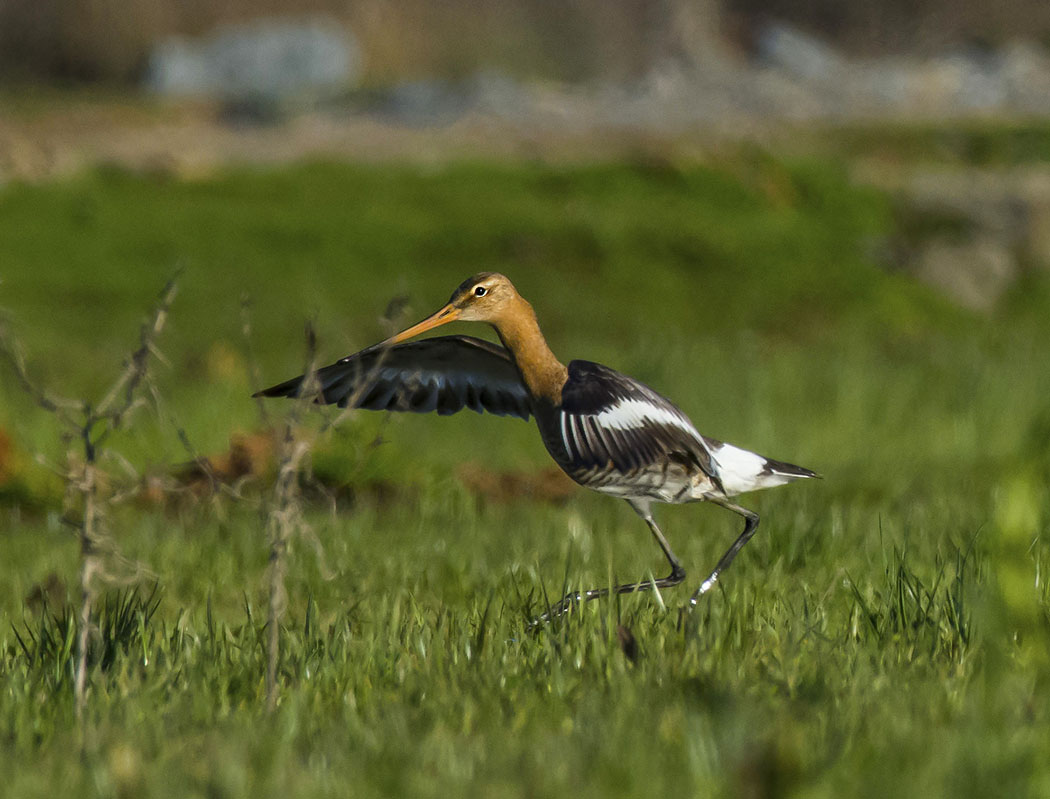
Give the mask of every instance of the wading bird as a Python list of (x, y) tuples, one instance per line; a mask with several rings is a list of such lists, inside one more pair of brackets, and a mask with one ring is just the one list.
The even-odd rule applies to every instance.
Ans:
[[(443, 308), (415, 325), (381, 343), (318, 370), (313, 376), (302, 375), (255, 394), (267, 397), (314, 397), (317, 402), (367, 409), (451, 414), (463, 409), (536, 419), (544, 445), (559, 467), (578, 484), (626, 500), (647, 525), (672, 569), (666, 577), (570, 593), (540, 618), (560, 614), (578, 602), (608, 595), (675, 586), (684, 580), (686, 572), (651, 514), (651, 503), (713, 502), (744, 517), (744, 529), (690, 598), (691, 606), (713, 585), (758, 528), (759, 515), (730, 501), (735, 495), (818, 475), (805, 468), (771, 459), (700, 434), (682, 411), (648, 386), (603, 365), (579, 359), (563, 365), (549, 349), (532, 308), (503, 274), (481, 272), (460, 285)], [(486, 322), (494, 328), (503, 347), (470, 336), (445, 336), (403, 343), (420, 334), (455, 320)]]

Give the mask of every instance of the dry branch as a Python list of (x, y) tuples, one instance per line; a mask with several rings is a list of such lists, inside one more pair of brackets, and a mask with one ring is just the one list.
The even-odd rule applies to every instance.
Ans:
[[(321, 393), (321, 386), (317, 376), (317, 343), (313, 325), (308, 323), (306, 327), (306, 363), (303, 380), (294, 403), (284, 417), (278, 443), (278, 461), (277, 474), (267, 513), (266, 528), (269, 551), (269, 594), (266, 689), (268, 710), (275, 709), (278, 695), (277, 674), (280, 657), (280, 624), (287, 606), (285, 582), (288, 548), (293, 536), (300, 533), (318, 552), (322, 573), (326, 571), (324, 564), (322, 546), (303, 517), (302, 481), (307, 474), (310, 455), (316, 442), (356, 410), (355, 406), (368, 387), (366, 379), (349, 400), (346, 407), (331, 415), (324, 415), (320, 427), (311, 438), (298, 436), (303, 417), (310, 409), (317, 408)], [(259, 388), (258, 368), (251, 342), (250, 302), (242, 297), (242, 328), (248, 347), (249, 368), (254, 390)], [(260, 397), (260, 413), (264, 426), (271, 427), (270, 419)], [(378, 437), (364, 449), (369, 452), (380, 441)], [(386, 354), (374, 367), (378, 374)]]
[(301, 395), (284, 418), (284, 427), (280, 441), (278, 470), (267, 521), (267, 535), (270, 552), (268, 630), (266, 686), (268, 710), (274, 710), (277, 702), (277, 673), (280, 639), (279, 626), (287, 605), (285, 581), (288, 544), (294, 534), (305, 530), (300, 483), (300, 475), (310, 454), (312, 442), (296, 437), (296, 430), (303, 414), (318, 390), (316, 375), (317, 366), (315, 333), (312, 325), (308, 324), (306, 330), (306, 346), (307, 352), (304, 387)]
[[(60, 397), (37, 385), (28, 373), (22, 348), (5, 327), (0, 327), (0, 351), (11, 364), (20, 385), (37, 406), (56, 417), (62, 428), (64, 437), (79, 443), (79, 453), (73, 449), (68, 452), (66, 468), (57, 470), (65, 483), (65, 519), (77, 530), (81, 552), (79, 580), (82, 592), (78, 621), (74, 698), (77, 717), (82, 717), (86, 699), (87, 662), (92, 610), (98, 591), (98, 579), (107, 577), (103, 555), (117, 553), (105, 531), (105, 510), (116, 500), (114, 496), (103, 498), (99, 494), (100, 473), (98, 465), (104, 441), (125, 423), (143, 402), (137, 396), (138, 389), (147, 380), (150, 355), (155, 353), (155, 341), (163, 328), (176, 291), (176, 283), (172, 278), (161, 292), (151, 314), (141, 330), (138, 348), (132, 352), (101, 401), (94, 405), (86, 401)], [(130, 468), (130, 463), (123, 461), (125, 468)]]

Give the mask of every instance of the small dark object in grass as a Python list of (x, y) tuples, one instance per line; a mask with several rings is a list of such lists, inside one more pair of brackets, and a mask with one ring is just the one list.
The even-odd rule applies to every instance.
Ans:
[(617, 635), (621, 649), (628, 660), (632, 663), (636, 663), (640, 657), (640, 651), (636, 640), (629, 628), (621, 624), (617, 626)]
[(43, 613), (46, 608), (62, 609), (69, 604), (69, 592), (65, 581), (55, 572), (50, 572), (43, 580), (33, 585), (24, 599), (26, 607), (35, 614)]

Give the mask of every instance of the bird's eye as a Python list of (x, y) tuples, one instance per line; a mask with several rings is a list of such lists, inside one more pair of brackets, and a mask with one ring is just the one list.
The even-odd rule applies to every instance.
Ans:
[(484, 286), (479, 285), (475, 289), (473, 294), (477, 297), (483, 297), (488, 293), (488, 289)]

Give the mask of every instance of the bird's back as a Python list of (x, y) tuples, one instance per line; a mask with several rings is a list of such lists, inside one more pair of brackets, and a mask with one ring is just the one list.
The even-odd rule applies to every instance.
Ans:
[(648, 499), (674, 503), (699, 500), (712, 496), (729, 496), (814, 475), (810, 470), (770, 459), (700, 434), (686, 415), (669, 400), (641, 382), (603, 365), (576, 359), (569, 364), (560, 407), (536, 410), (544, 442), (553, 457), (569, 476), (586, 487), (625, 498)]
[(603, 365), (576, 359), (568, 365), (568, 380), (563, 388), (560, 407), (536, 411), (543, 439), (550, 453), (569, 476), (586, 487), (624, 497), (648, 497), (665, 501), (683, 501), (674, 497), (689, 489), (695, 475), (712, 475), (710, 456), (702, 438), (685, 415), (668, 400), (642, 383)]

